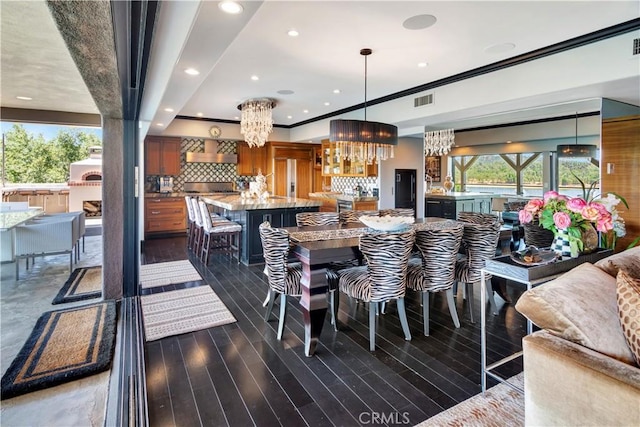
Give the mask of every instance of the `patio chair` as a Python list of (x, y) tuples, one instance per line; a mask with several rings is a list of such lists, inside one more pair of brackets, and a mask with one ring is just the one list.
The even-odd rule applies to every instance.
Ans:
[(55, 220), (35, 222), (35, 221), (20, 225), (15, 228), (15, 247), (16, 269), (16, 280), (19, 280), (19, 271), (20, 259), (26, 259), (27, 269), (29, 268), (29, 258), (70, 253), (69, 268), (70, 274), (73, 268), (74, 248), (76, 243), (74, 221), (76, 217), (70, 216), (64, 216)]

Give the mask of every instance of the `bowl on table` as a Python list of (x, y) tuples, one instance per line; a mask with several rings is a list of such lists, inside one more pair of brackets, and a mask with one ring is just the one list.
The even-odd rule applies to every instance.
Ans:
[(415, 222), (414, 217), (391, 216), (387, 215), (385, 216), (363, 216), (359, 217), (359, 220), (368, 227), (375, 230), (384, 231), (397, 231), (405, 229)]

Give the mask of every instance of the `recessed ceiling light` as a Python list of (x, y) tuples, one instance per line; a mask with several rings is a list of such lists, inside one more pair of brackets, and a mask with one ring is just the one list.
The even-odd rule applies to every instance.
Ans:
[(307, 109), (303, 110), (303, 113), (307, 114), (308, 112), (309, 114), (309, 110), (305, 110)]
[(506, 141), (507, 144), (511, 144), (513, 142), (509, 140), (510, 141)]
[(507, 42), (507, 43), (494, 44), (494, 45), (489, 46), (484, 49), (485, 53), (494, 54), (498, 54), (507, 52), (512, 50), (515, 48), (515, 44)]
[(164, 111), (167, 112), (172, 112), (175, 111), (171, 108), (165, 108)]
[(186, 73), (186, 74), (196, 76), (194, 75), (199, 75), (200, 73), (199, 71), (193, 68), (188, 68), (183, 71)]
[(164, 126), (163, 123), (156, 123), (157, 126)]
[(234, 120), (238, 120), (241, 118), (238, 116), (234, 116)]
[(202, 117), (203, 115), (203, 113), (202, 112), (198, 112), (197, 115), (198, 117)]
[(233, 14), (238, 14), (242, 12), (243, 11), (243, 7), (241, 5), (234, 1), (223, 1), (218, 4), (220, 9), (226, 13)]
[(23, 96), (16, 96), (17, 99), (22, 100), (29, 101), (33, 99), (31, 97)]
[(330, 104), (330, 102), (324, 102), (325, 107), (326, 106), (329, 106)]
[(287, 116), (288, 119), (292, 119), (294, 117), (290, 115)]
[(339, 94), (341, 92), (340, 89), (334, 89), (333, 92), (335, 94)]
[(251, 80), (256, 81), (260, 80), (258, 79), (260, 78), (256, 75), (252, 75), (251, 78)]
[(417, 64), (418, 66), (418, 67), (422, 68), (427, 67), (428, 63), (427, 65), (427, 62), (421, 62)]
[(435, 24), (437, 20), (436, 16), (425, 14), (421, 15), (417, 15), (409, 18), (404, 21), (402, 25), (405, 29), (412, 30), (420, 30), (425, 29)]
[(299, 33), (298, 31), (294, 29), (290, 29), (287, 33), (287, 34), (292, 37), (296, 37), (300, 34)]

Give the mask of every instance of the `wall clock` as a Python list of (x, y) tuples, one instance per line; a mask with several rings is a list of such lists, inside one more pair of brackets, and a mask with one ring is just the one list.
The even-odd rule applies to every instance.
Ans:
[(214, 138), (216, 138), (220, 137), (222, 132), (220, 127), (213, 125), (209, 130), (210, 135)]

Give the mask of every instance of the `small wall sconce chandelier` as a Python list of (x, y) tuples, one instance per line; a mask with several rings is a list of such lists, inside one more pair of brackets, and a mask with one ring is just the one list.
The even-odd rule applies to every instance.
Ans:
[(385, 123), (366, 121), (367, 97), (367, 56), (372, 53), (372, 49), (364, 48), (359, 53), (365, 57), (365, 82), (364, 121), (358, 120), (345, 120), (339, 119), (330, 121), (330, 141), (335, 142), (337, 151), (344, 158), (364, 161), (369, 164), (394, 157), (394, 146), (398, 144), (397, 127), (393, 125)]
[(272, 132), (273, 124), (272, 111), (276, 104), (275, 100), (268, 98), (249, 99), (238, 106), (241, 111), (241, 127), (240, 131), (244, 136), (249, 147), (259, 147), (264, 146), (268, 139), (269, 134)]
[(431, 131), (425, 131), (424, 138), (424, 146), (425, 156), (438, 155), (444, 155), (448, 153), (455, 144), (455, 137), (453, 129), (445, 129), (447, 130)]

